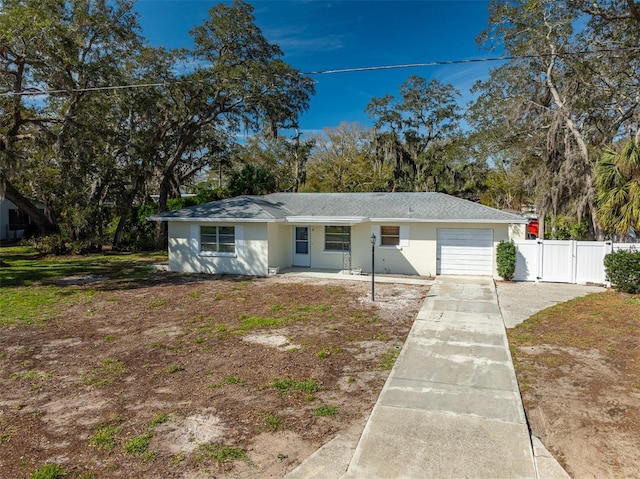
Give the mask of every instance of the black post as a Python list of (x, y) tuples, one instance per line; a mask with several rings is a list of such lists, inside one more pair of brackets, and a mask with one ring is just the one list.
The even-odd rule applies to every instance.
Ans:
[(375, 302), (375, 245), (376, 239), (375, 234), (372, 234), (371, 239), (372, 251), (371, 249), (372, 254), (372, 258), (371, 262), (372, 266), (372, 272), (371, 295), (371, 300)]

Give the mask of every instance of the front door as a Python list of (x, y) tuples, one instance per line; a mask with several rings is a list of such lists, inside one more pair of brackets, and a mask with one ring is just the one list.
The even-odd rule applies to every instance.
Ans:
[(294, 243), (293, 262), (293, 266), (297, 266), (310, 267), (310, 255), (309, 232), (309, 228), (306, 226), (296, 226), (294, 229)]

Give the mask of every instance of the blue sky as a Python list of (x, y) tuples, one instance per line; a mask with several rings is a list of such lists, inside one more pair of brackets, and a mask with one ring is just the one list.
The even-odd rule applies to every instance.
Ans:
[[(484, 0), (396, 1), (376, 0), (344, 1), (304, 0), (252, 0), (256, 22), (270, 42), (279, 44), (285, 54), (284, 59), (295, 68), (305, 72), (351, 68), (483, 58), (497, 55), (480, 49), (474, 39), (487, 25), (489, 2)], [(311, 102), (309, 111), (300, 119), (302, 133), (312, 134), (326, 127), (334, 127), (343, 121), (372, 125), (364, 110), (371, 98), (388, 94), (397, 95), (399, 86), (412, 74), (452, 84), (461, 91), (465, 101), (470, 99), (469, 90), (477, 79), (486, 79), (490, 68), (496, 66), (495, 62), (475, 63), (392, 70), (312, 75), (316, 82), (316, 93)], [(189, 30), (204, 21), (210, 8), (218, 2), (201, 0), (138, 0), (136, 7), (143, 34), (152, 45), (162, 45), (168, 48), (191, 46)]]

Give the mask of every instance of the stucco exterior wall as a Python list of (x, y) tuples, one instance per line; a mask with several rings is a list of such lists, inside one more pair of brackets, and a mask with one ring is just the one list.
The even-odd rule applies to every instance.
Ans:
[[(371, 272), (371, 234), (375, 233), (377, 240), (375, 251), (375, 273), (431, 276), (435, 275), (435, 231), (431, 234), (431, 226), (427, 224), (413, 223), (377, 223), (358, 225), (352, 229), (352, 240), (353, 262), (354, 267), (369, 273)], [(380, 226), (399, 226), (403, 229), (407, 228), (408, 238), (401, 239), (401, 246), (380, 246)]]
[(317, 224), (313, 225), (310, 225), (310, 242), (311, 268), (325, 269), (342, 270), (346, 264), (348, 258), (348, 254), (335, 251), (324, 251), (324, 237), (325, 225), (321, 224)]
[[(465, 224), (439, 223), (365, 223), (351, 226), (351, 254), (324, 250), (325, 224), (303, 225), (309, 227), (311, 269), (359, 269), (367, 273), (371, 273), (371, 233), (375, 233), (378, 240), (375, 249), (375, 273), (435, 276), (437, 268), (437, 228), (493, 229), (494, 277), (498, 278), (495, 257), (495, 247), (500, 241), (512, 239), (519, 231), (506, 224), (471, 223)], [(293, 232), (296, 225), (271, 223), (236, 223), (236, 255), (210, 256), (201, 254), (194, 243), (199, 233), (199, 225), (212, 226), (217, 223), (169, 222), (169, 267), (171, 271), (240, 274), (267, 276), (269, 267), (287, 268), (293, 264)], [(385, 225), (401, 227), (401, 246), (383, 246), (379, 245), (380, 227)]]
[(509, 239), (509, 225), (503, 224), (470, 223), (466, 224), (438, 223), (382, 223), (378, 224), (357, 225), (352, 228), (352, 248), (353, 268), (360, 268), (365, 272), (371, 272), (371, 254), (370, 237), (372, 232), (379, 236), (379, 226), (386, 225), (408, 227), (408, 244), (398, 247), (390, 247), (377, 245), (375, 249), (375, 272), (389, 274), (415, 274), (423, 276), (435, 276), (437, 268), (437, 228), (486, 229), (493, 229), (494, 278), (498, 278), (495, 256), (495, 248), (500, 241)]
[(519, 240), (526, 240), (526, 234), (527, 224), (509, 224), (509, 239), (514, 241)]
[[(236, 254), (223, 256), (205, 256), (196, 249), (199, 233), (199, 226), (215, 226), (216, 223), (169, 222), (169, 269), (176, 272), (222, 274), (238, 274), (266, 276), (268, 272), (267, 223), (255, 223), (233, 224), (236, 228)], [(231, 226), (230, 222), (222, 225)]]
[(267, 223), (268, 253), (268, 266), (282, 268), (290, 267), (292, 263), (293, 241), (293, 226), (274, 223)]

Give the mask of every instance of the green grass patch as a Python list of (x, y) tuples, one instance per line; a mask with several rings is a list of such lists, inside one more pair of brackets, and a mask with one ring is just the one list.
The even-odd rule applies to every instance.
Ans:
[(30, 325), (44, 325), (45, 322), (56, 315), (58, 311), (57, 306), (63, 296), (68, 296), (59, 288), (51, 286), (31, 286), (29, 287), (3, 288), (2, 297), (2, 301), (0, 301), (0, 326), (19, 324)]
[(49, 463), (42, 466), (38, 468), (31, 473), (31, 479), (59, 479), (64, 478), (67, 474), (66, 469), (58, 464), (53, 463)]
[(382, 359), (381, 364), (381, 369), (386, 370), (391, 370), (393, 367), (399, 355), (401, 350), (399, 346), (395, 346), (391, 349), (387, 350)]
[(147, 279), (153, 272), (150, 266), (154, 263), (167, 260), (166, 252), (142, 253), (118, 253), (110, 252), (104, 254), (68, 257), (42, 256), (32, 248), (24, 246), (2, 248), (2, 261), (9, 266), (0, 268), (0, 283), (5, 287), (17, 287), (48, 283), (71, 276), (80, 275), (90, 275), (96, 277), (105, 277), (112, 280), (127, 282)]
[(158, 426), (168, 421), (169, 419), (169, 415), (170, 414), (162, 412), (164, 413), (159, 413), (150, 421), (149, 426), (153, 428)]
[(244, 385), (244, 381), (241, 378), (232, 376), (227, 376), (226, 378), (225, 376), (224, 382), (227, 384), (233, 384), (242, 386)]
[(96, 447), (101, 450), (110, 451), (115, 447), (115, 440), (117, 435), (122, 431), (123, 427), (118, 425), (116, 425), (122, 421), (118, 418), (114, 418), (114, 419), (105, 424), (103, 424), (97, 427), (89, 439), (89, 444)]
[(272, 432), (277, 432), (285, 429), (285, 425), (283, 419), (277, 415), (271, 414), (265, 414), (264, 422), (267, 429)]
[(40, 373), (34, 370), (27, 371), (23, 371), (19, 373), (15, 373), (11, 375), (11, 379), (13, 380), (34, 381), (38, 381), (50, 378), (52, 375), (49, 373)]
[(321, 359), (325, 359), (332, 355), (333, 354), (338, 354), (342, 352), (342, 348), (338, 347), (326, 348), (326, 347), (317, 352), (316, 356)]
[(125, 371), (124, 364), (123, 362), (117, 359), (111, 358), (105, 358), (102, 362), (102, 371), (106, 374), (112, 376), (118, 376), (122, 375)]
[(303, 392), (308, 393), (314, 393), (319, 391), (320, 387), (316, 381), (312, 379), (302, 381), (298, 381), (288, 378), (284, 379), (277, 379), (271, 382), (271, 386), (276, 389), (283, 393), (290, 390), (294, 390)]
[(186, 455), (184, 451), (181, 451), (169, 459), (169, 465), (172, 466), (177, 466), (186, 459)]
[(1, 419), (0, 420), (0, 444), (8, 443), (11, 439), (13, 434), (17, 432), (18, 428), (14, 426), (10, 426), (6, 425), (6, 421)]
[(205, 443), (207, 444), (201, 444), (198, 449), (198, 459), (210, 459), (214, 461), (216, 465), (220, 465), (230, 463), (237, 460), (241, 460), (249, 462), (249, 459), (245, 452), (242, 448), (236, 448), (221, 444)]
[(313, 409), (312, 412), (313, 416), (319, 417), (328, 416), (334, 416), (338, 414), (339, 410), (336, 406), (334, 406), (323, 404)]
[(185, 367), (181, 365), (175, 364), (174, 365), (170, 365), (168, 368), (168, 372), (171, 374), (177, 373), (178, 372), (185, 371)]
[(0, 267), (0, 283), (3, 289), (0, 305), (0, 326), (17, 324), (41, 326), (60, 313), (64, 306), (90, 300), (97, 292), (92, 289), (80, 289), (71, 285), (54, 285), (56, 281), (72, 276), (88, 276), (104, 278), (118, 282), (126, 283), (148, 279), (153, 272), (150, 265), (154, 262), (163, 260), (167, 256), (158, 254), (141, 255), (127, 254), (115, 254), (67, 257), (44, 257), (31, 248), (21, 246), (1, 249), (3, 263), (7, 265)]
[(112, 358), (105, 358), (102, 362), (100, 367), (94, 369), (94, 373), (85, 377), (83, 384), (101, 387), (106, 387), (112, 385), (114, 381), (125, 373), (124, 363), (118, 359)]
[(237, 285), (232, 287), (231, 290), (234, 291), (241, 291), (252, 283), (250, 280), (241, 280)]
[(241, 324), (237, 328), (237, 330), (242, 331), (249, 331), (257, 329), (278, 328), (291, 320), (287, 318), (272, 317), (250, 316), (241, 318)]
[(149, 307), (152, 308), (157, 308), (165, 306), (170, 302), (166, 299), (154, 299), (149, 302)]
[(124, 452), (130, 455), (143, 455), (147, 453), (150, 440), (153, 435), (149, 432), (130, 438), (124, 445), (123, 448)]

